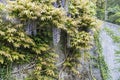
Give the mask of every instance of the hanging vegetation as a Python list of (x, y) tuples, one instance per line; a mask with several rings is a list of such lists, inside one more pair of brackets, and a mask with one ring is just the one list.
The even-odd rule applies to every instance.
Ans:
[[(31, 74), (29, 72), (29, 76), (25, 79), (28, 80), (47, 80), (62, 79), (60, 78), (61, 74), (61, 71), (65, 71), (67, 73), (72, 73), (72, 75), (78, 77), (82, 79), (86, 76), (82, 74), (82, 72), (77, 69), (79, 65), (83, 65), (80, 62), (81, 54), (84, 54), (84, 58), (83, 61), (85, 62), (89, 62), (90, 57), (89, 56), (89, 51), (91, 48), (93, 44), (92, 43), (93, 39), (92, 34), (89, 33), (93, 31), (91, 30), (96, 27), (95, 11), (95, 6), (92, 1), (86, 0), (87, 1), (81, 0), (72, 0), (68, 2), (66, 0), (68, 11), (68, 13), (62, 5), (61, 7), (62, 1), (63, 0), (17, 0), (15, 1), (8, 1), (6, 6), (2, 7), (1, 6), (0, 29), (0, 61), (1, 65), (0, 66), (5, 66), (9, 63), (13, 64), (18, 64), (29, 63), (33, 62), (32, 66), (33, 70)], [(66, 48), (63, 49), (63, 55), (67, 55), (64, 60), (64, 62), (59, 66), (62, 66), (62, 68), (59, 72), (56, 65), (56, 60), (57, 56), (61, 57), (60, 56), (56, 54), (52, 45), (52, 29), (55, 28), (59, 29), (64, 33), (60, 33), (63, 35), (67, 35), (63, 38), (60, 38), (62, 46)], [(67, 40), (67, 36), (69, 36), (70, 40), (69, 47), (65, 45), (69, 43), (67, 41), (63, 44), (62, 45), (62, 41)], [(7, 13), (6, 16), (7, 14), (6, 21), (4, 18), (4, 14)], [(52, 4), (54, 4), (57, 3), (58, 7), (56, 7)], [(66, 4), (63, 5), (66, 6)]]

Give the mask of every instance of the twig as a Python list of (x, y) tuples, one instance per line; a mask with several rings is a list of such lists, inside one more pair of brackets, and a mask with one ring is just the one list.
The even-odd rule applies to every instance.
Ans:
[(60, 71), (58, 80), (60, 80), (60, 77), (62, 73), (65, 68), (65, 65)]
[(63, 64), (66, 60), (65, 58), (63, 61), (55, 65), (57, 66), (57, 67)]
[(65, 57), (65, 59), (61, 62), (55, 65), (57, 66), (57, 67), (63, 64), (66, 60), (69, 54), (69, 52)]

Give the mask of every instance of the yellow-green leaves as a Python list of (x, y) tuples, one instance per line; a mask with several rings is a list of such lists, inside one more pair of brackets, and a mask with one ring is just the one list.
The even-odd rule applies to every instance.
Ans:
[(5, 34), (5, 32), (0, 30), (0, 36), (4, 36)]
[[(28, 80), (53, 80), (56, 78), (57, 74), (56, 65), (55, 67), (56, 59), (57, 55), (54, 53), (52, 48), (50, 48), (52, 36), (52, 28), (55, 27), (61, 29), (61, 32), (65, 32), (66, 37), (70, 37), (70, 47), (66, 46), (67, 42), (67, 41), (62, 45), (69, 49), (62, 52), (67, 52), (63, 55), (66, 55), (66, 59), (64, 63), (60, 66), (70, 67), (72, 71), (76, 74), (80, 73), (74, 68), (77, 67), (78, 58), (82, 57), (81, 56), (79, 52), (81, 52), (78, 50), (86, 50), (90, 49), (92, 44), (91, 45), (92, 38), (89, 32), (90, 29), (95, 27), (95, 19), (93, 18), (94, 12), (94, 5), (88, 3), (92, 3), (88, 0), (70, 0), (69, 5), (66, 5), (70, 8), (66, 12), (65, 9), (61, 7), (56, 8), (53, 4), (56, 0), (16, 0), (14, 1), (9, 1), (5, 8), (6, 13), (8, 13), (8, 22), (4, 22), (0, 15), (1, 20), (0, 21), (0, 63), (5, 63), (6, 61), (11, 62), (16, 62), (21, 59), (27, 60), (29, 59), (26, 59), (28, 55), (32, 57), (30, 61), (34, 60), (34, 68), (32, 76), (34, 77)], [(29, 36), (25, 33), (26, 25), (30, 30), (32, 35), (32, 31), (36, 30), (36, 36), (30, 35)], [(11, 21), (14, 17), (14, 20), (18, 20), (18, 22), (9, 22), (10, 19)]]
[(39, 12), (42, 10), (42, 6), (38, 6), (41, 5), (36, 2), (32, 2), (32, 0), (15, 0), (17, 1), (9, 2), (9, 4), (8, 4), (6, 9), (10, 11), (9, 12), (11, 15), (16, 17), (20, 19), (20, 20), (33, 19), (37, 19), (38, 15), (39, 17), (41, 13)]
[[(19, 59), (24, 59), (25, 56), (23, 54), (19, 54), (18, 52), (11, 50), (8, 47), (1, 48), (1, 50), (0, 50), (0, 64), (7, 63), (6, 61), (12, 62), (16, 60), (19, 60)], [(3, 47), (3, 46), (2, 46)]]
[(78, 33), (73, 37), (71, 39), (71, 44), (72, 46), (78, 48), (76, 49), (85, 50), (90, 49), (92, 46), (92, 36), (88, 33), (83, 31)]
[(16, 17), (20, 19), (21, 20), (33, 19), (34, 20), (39, 19), (44, 20), (48, 19), (48, 20), (52, 18), (52, 16), (53, 18), (55, 14), (57, 16), (61, 15), (56, 13), (59, 13), (61, 10), (58, 8), (54, 8), (54, 6), (53, 5), (49, 5), (48, 7), (47, 3), (50, 3), (50, 1), (42, 0), (39, 2), (34, 2), (31, 0), (17, 0), (13, 2), (10, 2), (10, 4), (8, 4), (6, 9), (8, 10), (11, 15)]
[(2, 56), (0, 54), (0, 63), (3, 64), (4, 62), (4, 60)]

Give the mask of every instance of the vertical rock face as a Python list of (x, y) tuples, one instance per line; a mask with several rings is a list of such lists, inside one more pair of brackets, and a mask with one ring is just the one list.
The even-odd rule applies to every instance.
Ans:
[(28, 75), (28, 74), (32, 72), (32, 69), (27, 69), (30, 67), (29, 64), (25, 64), (23, 65), (19, 65), (13, 66), (13, 68), (12, 75), (13, 79), (18, 80), (24, 80)]
[(103, 50), (103, 54), (106, 62), (110, 71), (110, 75), (112, 78), (112, 80), (118, 80), (120, 76), (120, 72), (118, 72), (117, 68), (119, 68), (120, 66), (120, 64), (116, 63), (115, 59), (116, 57), (115, 56), (115, 52), (118, 48), (118, 46), (114, 43), (112, 39), (107, 33), (108, 32), (105, 32), (104, 28), (106, 28), (110, 29), (115, 33), (118, 35), (120, 35), (120, 32), (118, 30), (120, 27), (120, 26), (106, 22), (105, 21), (102, 27), (102, 29), (100, 35), (100, 39)]
[(36, 26), (36, 22), (35, 21), (31, 21), (29, 19), (27, 23), (24, 23), (27, 25), (25, 31), (26, 29), (26, 33), (29, 35), (36, 35), (37, 33)]
[[(101, 74), (100, 68), (94, 66), (96, 65), (93, 64), (98, 64), (99, 65), (98, 61), (97, 63), (96, 60), (92, 59), (91, 58), (89, 65), (90, 63), (90, 67), (89, 68), (91, 71), (89, 75), (93, 77), (89, 79), (90, 80), (94, 80), (93, 78), (94, 76), (95, 80), (102, 80), (103, 80)], [(90, 52), (91, 56), (97, 57), (97, 59), (99, 55), (97, 55), (99, 54), (95, 52), (96, 48), (96, 46), (94, 46), (91, 50)]]
[(60, 34), (61, 30), (57, 28), (53, 28), (53, 43), (55, 46), (59, 43), (60, 39)]

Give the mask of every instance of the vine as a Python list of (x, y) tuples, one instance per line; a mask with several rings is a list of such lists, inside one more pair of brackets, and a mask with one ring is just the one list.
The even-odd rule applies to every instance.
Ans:
[[(46, 80), (61, 79), (60, 76), (62, 71), (66, 71), (68, 73), (72, 73), (72, 76), (77, 77), (84, 79), (87, 73), (86, 71), (84, 74), (84, 71), (80, 72), (77, 68), (79, 68), (79, 64), (83, 66), (84, 69), (85, 67), (90, 58), (89, 55), (89, 51), (91, 48), (93, 44), (92, 43), (93, 38), (90, 32), (96, 25), (95, 10), (95, 6), (91, 1), (87, 0), (86, 1), (82, 0), (76, 0), (78, 1), (71, 0), (69, 5), (68, 6), (68, 12), (66, 12), (64, 8), (61, 6), (57, 7), (59, 8), (54, 7), (53, 3), (59, 2), (60, 4), (59, 0), (55, 1), (56, 0), (17, 0), (15, 1), (8, 1), (8, 4), (1, 9), (0, 32), (0, 61), (1, 65), (0, 66), (2, 66), (8, 63), (20, 64), (29, 63), (32, 69), (32, 73), (27, 73), (30, 75), (25, 79), (28, 80)], [(68, 42), (67, 43), (67, 38), (62, 38), (61, 41), (66, 42), (61, 45), (64, 46), (63, 53), (65, 55), (66, 55), (64, 62), (60, 65), (63, 68), (59, 71), (56, 66), (55, 64), (57, 55), (54, 53), (54, 49), (51, 45), (52, 41), (52, 28), (56, 28), (61, 29), (62, 33), (61, 34), (65, 35), (70, 37), (70, 44), (69, 42), (70, 47), (67, 46)], [(4, 21), (2, 13), (8, 13), (7, 18), (8, 21)], [(27, 32), (31, 32), (31, 34), (26, 33), (26, 27), (33, 28)], [(83, 56), (84, 57), (83, 62), (84, 60), (84, 65), (80, 60)], [(35, 35), (34, 33), (35, 29), (37, 33)], [(30, 24), (36, 24), (34, 25), (30, 26), (32, 25)], [(69, 14), (70, 16), (67, 15)]]

